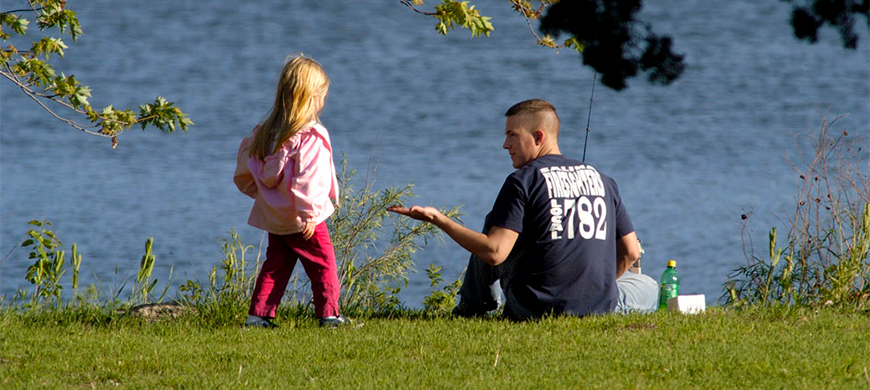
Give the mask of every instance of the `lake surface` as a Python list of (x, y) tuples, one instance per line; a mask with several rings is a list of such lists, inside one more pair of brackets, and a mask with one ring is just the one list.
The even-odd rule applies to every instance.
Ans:
[[(156, 275), (162, 286), (174, 264), (174, 283), (205, 276), (221, 260), (220, 242), (234, 226), (245, 243), (258, 244), (262, 232), (245, 225), (252, 201), (237, 191), (231, 180), (239, 141), (267, 113), (282, 63), (288, 54), (303, 52), (322, 62), (333, 82), (322, 120), (330, 130), (337, 156), (343, 153), (362, 174), (376, 164), (375, 187), (414, 185), (418, 203), (446, 208), (460, 205), (465, 225), (478, 230), (506, 175), (512, 171), (509, 156), (502, 148), (505, 109), (522, 99), (544, 98), (555, 104), (564, 124), (560, 140), (563, 153), (580, 158), (593, 73), (567, 49), (560, 54), (536, 46), (524, 20), (512, 12), (507, 2), (479, 3), (478, 9), (492, 17), (496, 29), (488, 39), (471, 39), (467, 30), (456, 30), (446, 37), (436, 34), (434, 20), (412, 12), (396, 1), (357, 1), (350, 4), (294, 1), (230, 2), (124, 2), (92, 0), (72, 4), (86, 33), (53, 65), (93, 88), (93, 106), (135, 107), (160, 95), (177, 103), (196, 123), (186, 135), (130, 129), (114, 151), (106, 139), (85, 135), (54, 120), (6, 80), (0, 82), (0, 257), (12, 252), (0, 265), (0, 294), (9, 297), (19, 288), (32, 289), (24, 277), (30, 259), (20, 246), (31, 219), (49, 219), (66, 246), (76, 242), (83, 257), (82, 284), (96, 283), (108, 291), (135, 277), (146, 237), (155, 237)], [(870, 136), (870, 58), (866, 20), (859, 18), (859, 50), (843, 50), (837, 33), (825, 30), (816, 46), (797, 41), (791, 33), (789, 5), (776, 1), (670, 1), (646, 2), (642, 14), (657, 33), (673, 35), (676, 51), (686, 54), (687, 70), (673, 85), (661, 87), (633, 78), (624, 92), (596, 87), (587, 161), (615, 179), (645, 250), (643, 270), (657, 279), (669, 259), (676, 259), (684, 293), (704, 293), (710, 303), (718, 301), (730, 271), (746, 262), (741, 243), (742, 214), (752, 211), (752, 235), (758, 252), (765, 253), (768, 229), (793, 212), (797, 181), (785, 157), (797, 153), (794, 137), (819, 129), (822, 118), (842, 117), (834, 129)], [(430, 289), (423, 270), (431, 263), (442, 266), (445, 280), (454, 280), (465, 266), (468, 254), (454, 243), (433, 241), (415, 256), (418, 270), (399, 297), (409, 306), (419, 307)]]

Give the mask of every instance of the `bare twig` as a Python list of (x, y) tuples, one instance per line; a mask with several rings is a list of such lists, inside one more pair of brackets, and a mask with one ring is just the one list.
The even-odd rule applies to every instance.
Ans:
[[(0, 266), (2, 266), (5, 262), (19, 246), (20, 245), (13, 245), (12, 249), (1, 259), (0, 260)], [(25, 235), (21, 238), (23, 239), (27, 237), (27, 235)]]
[(524, 17), (526, 20), (528, 26), (532, 35), (536, 38), (537, 41), (540, 41), (540, 38), (535, 31), (531, 23), (531, 19), (527, 17), (526, 18), (524, 14)]

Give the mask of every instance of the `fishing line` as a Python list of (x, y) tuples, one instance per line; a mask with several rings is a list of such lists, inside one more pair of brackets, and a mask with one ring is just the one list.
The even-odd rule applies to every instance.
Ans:
[(588, 136), (590, 131), (590, 127), (592, 107), (594, 95), (594, 91), (597, 78), (597, 71), (594, 75), (593, 81), (592, 90), (589, 102), (589, 107), (587, 117), (586, 133), (585, 137), (582, 162), (585, 164), (586, 151), (588, 142)]

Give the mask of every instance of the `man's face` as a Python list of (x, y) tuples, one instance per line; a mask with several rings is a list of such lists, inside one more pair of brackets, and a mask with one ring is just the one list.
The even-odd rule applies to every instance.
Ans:
[(528, 114), (522, 115), (507, 116), (505, 130), (505, 141), (502, 147), (509, 152), (514, 169), (519, 169), (535, 159), (537, 156), (538, 148), (531, 130), (531, 125), (534, 121), (530, 119)]

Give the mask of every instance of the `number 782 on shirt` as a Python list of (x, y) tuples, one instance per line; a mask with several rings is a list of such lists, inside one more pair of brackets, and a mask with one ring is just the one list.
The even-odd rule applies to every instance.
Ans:
[(591, 239), (606, 240), (606, 220), (607, 208), (604, 198), (595, 196), (591, 201), (586, 195), (575, 199), (550, 199), (550, 229), (551, 239), (555, 240), (565, 238), (573, 240), (578, 232), (583, 239)]

